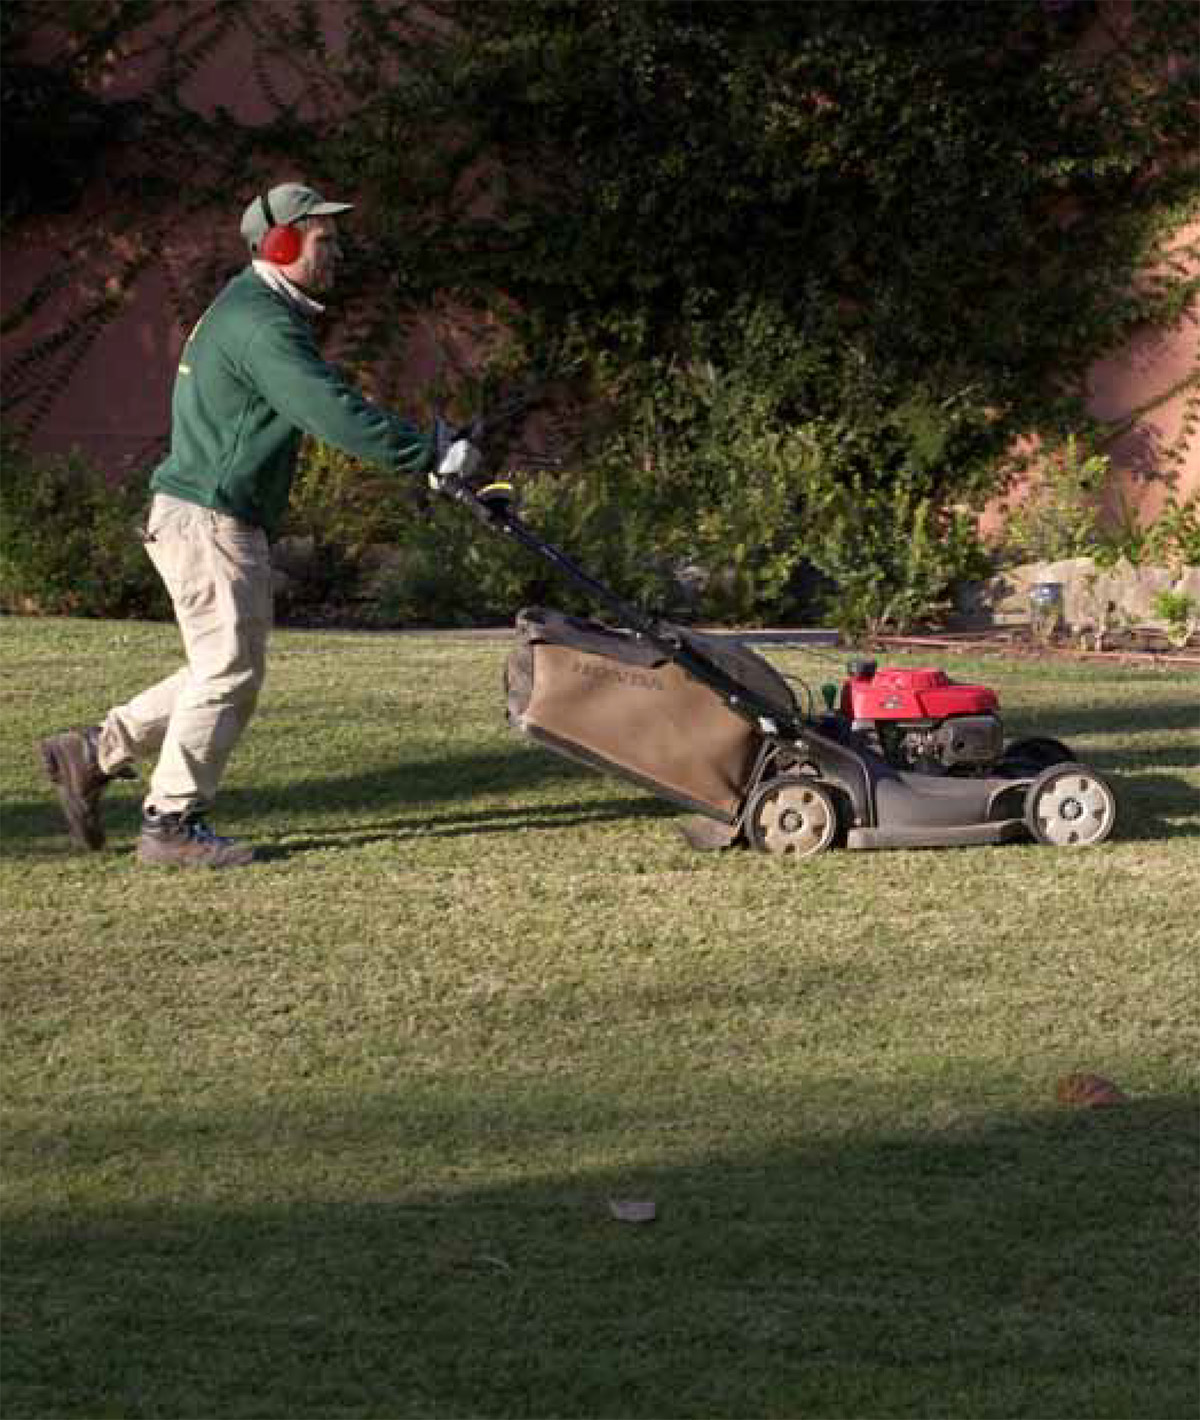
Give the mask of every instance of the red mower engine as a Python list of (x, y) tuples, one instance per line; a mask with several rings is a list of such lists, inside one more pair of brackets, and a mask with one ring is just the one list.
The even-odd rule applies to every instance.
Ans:
[(1004, 755), (1003, 732), (997, 695), (987, 687), (956, 683), (939, 669), (877, 668), (875, 661), (855, 659), (848, 664), (849, 678), (841, 688), (840, 716), (871, 748), (899, 769), (936, 774), (986, 772)]

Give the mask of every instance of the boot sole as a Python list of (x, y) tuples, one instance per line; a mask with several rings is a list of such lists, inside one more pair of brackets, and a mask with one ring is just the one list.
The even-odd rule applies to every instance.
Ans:
[(105, 846), (106, 838), (104, 827), (99, 821), (96, 812), (89, 810), (79, 794), (71, 787), (69, 767), (64, 763), (54, 741), (42, 741), (39, 748), (45, 772), (55, 787), (71, 841), (76, 846), (86, 851), (99, 851)]

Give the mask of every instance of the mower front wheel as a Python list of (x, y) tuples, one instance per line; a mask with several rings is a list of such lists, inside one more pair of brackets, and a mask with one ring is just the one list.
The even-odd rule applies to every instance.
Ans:
[(832, 794), (821, 783), (800, 775), (787, 775), (766, 781), (753, 794), (746, 808), (744, 819), (745, 834), (753, 848), (772, 854), (806, 858), (826, 850), (833, 844), (839, 825), (837, 806)]
[(1039, 842), (1058, 847), (1090, 847), (1105, 841), (1113, 830), (1117, 812), (1116, 796), (1110, 786), (1096, 771), (1077, 763), (1063, 763), (1046, 768), (1029, 787), (1025, 799), (1025, 821), (1030, 834)]

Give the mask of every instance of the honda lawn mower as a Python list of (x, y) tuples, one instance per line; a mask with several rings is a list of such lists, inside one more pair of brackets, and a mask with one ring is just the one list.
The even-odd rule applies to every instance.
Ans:
[(683, 833), (697, 849), (747, 844), (763, 852), (805, 858), (840, 844), (855, 850), (996, 844), (1029, 839), (1056, 847), (1088, 847), (1107, 840), (1115, 824), (1116, 800), (1110, 785), (1057, 740), (1036, 737), (1005, 744), (997, 697), (986, 687), (955, 683), (940, 670), (879, 667), (871, 660), (851, 659), (845, 684), (825, 686), (821, 712), (765, 660), (737, 639), (703, 634), (641, 613), (535, 534), (515, 513), (510, 484), (493, 484), (478, 491), (452, 479), (442, 486), (492, 529), (547, 561), (617, 618), (618, 627), (537, 607), (520, 611), (505, 676), (509, 721), (534, 742), (564, 757), (620, 776), (689, 811)]

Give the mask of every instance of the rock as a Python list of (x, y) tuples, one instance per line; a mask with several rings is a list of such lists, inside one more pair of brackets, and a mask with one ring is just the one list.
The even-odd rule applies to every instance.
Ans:
[(690, 610), (696, 610), (700, 605), (704, 594), (712, 579), (709, 571), (695, 562), (674, 566), (671, 570), (672, 587), (680, 604)]
[(1200, 568), (1188, 568), (1180, 572), (1160, 567), (1136, 567), (1123, 561), (1110, 568), (1099, 566), (1091, 557), (1081, 557), (1053, 562), (1036, 562), (1013, 567), (983, 581), (962, 584), (956, 594), (957, 621), (965, 626), (1030, 624), (1030, 591), (1038, 583), (1060, 583), (1063, 588), (1063, 616), (1065, 628), (1075, 632), (1141, 627), (1165, 629), (1166, 623), (1155, 609), (1156, 596), (1165, 591), (1185, 592), (1200, 601)]

